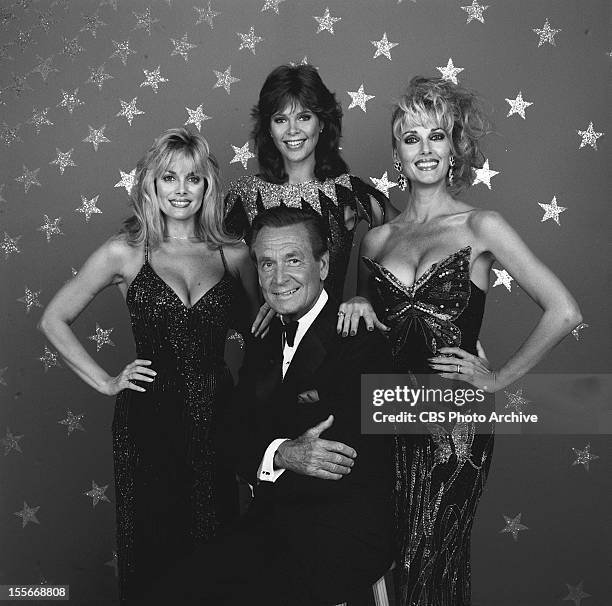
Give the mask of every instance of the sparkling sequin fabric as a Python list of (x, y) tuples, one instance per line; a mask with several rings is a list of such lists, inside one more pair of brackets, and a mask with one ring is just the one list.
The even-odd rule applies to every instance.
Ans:
[[(396, 437), (396, 463), (395, 508), (398, 549), (396, 561), (399, 581), (399, 603), (403, 606), (467, 606), (471, 605), (470, 534), (477, 507), (489, 469), (493, 447), (493, 427), (480, 425), (478, 434), (474, 423), (438, 424), (428, 423), (422, 435), (400, 435)], [(432, 373), (426, 361), (442, 346), (457, 346), (475, 355), (476, 344), (484, 310), (485, 294), (469, 279), (469, 262), (472, 249), (468, 246), (433, 265), (411, 286), (404, 284), (392, 273), (374, 260), (363, 258), (370, 271), (375, 295), (374, 305), (379, 318), (392, 329), (390, 333), (396, 372)], [(493, 404), (492, 397), (478, 406), (478, 412), (488, 413)]]
[(158, 276), (150, 264), (146, 253), (145, 262), (129, 288), (126, 300), (129, 309), (138, 358), (152, 360), (151, 368), (158, 372), (153, 383), (142, 383), (145, 393), (127, 389), (118, 394), (113, 422), (113, 441), (117, 510), (117, 541), (120, 597), (122, 601), (135, 597), (197, 541), (209, 539), (221, 523), (238, 511), (233, 474), (216, 459), (213, 435), (215, 416), (229, 395), (233, 382), (224, 360), (226, 334), (243, 294), (239, 283), (226, 269), (223, 277), (190, 308), (186, 307), (175, 292)]
[(322, 182), (314, 181), (298, 184), (271, 184), (256, 176), (245, 176), (231, 183), (226, 200), (226, 227), (231, 233), (246, 234), (253, 219), (262, 210), (283, 204), (316, 212), (323, 217), (327, 230), (330, 254), (330, 267), (325, 289), (337, 300), (341, 302), (343, 288), (353, 242), (355, 228), (359, 221), (364, 220), (372, 227), (384, 223), (387, 198), (380, 192), (355, 176), (344, 174), (334, 178), (330, 178)]

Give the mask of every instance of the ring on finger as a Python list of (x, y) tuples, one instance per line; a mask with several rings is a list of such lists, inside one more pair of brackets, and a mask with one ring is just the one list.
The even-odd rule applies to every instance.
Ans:
[(346, 315), (345, 312), (340, 310), (337, 315), (340, 317), (344, 317)]
[(461, 367), (458, 363), (456, 366), (457, 370), (456, 371), (458, 374), (461, 373)]

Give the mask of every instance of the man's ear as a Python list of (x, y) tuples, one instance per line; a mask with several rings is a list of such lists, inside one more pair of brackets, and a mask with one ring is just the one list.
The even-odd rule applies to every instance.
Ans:
[(324, 281), (327, 277), (329, 270), (329, 251), (325, 251), (322, 255), (319, 261), (320, 265), (320, 272), (321, 280)]

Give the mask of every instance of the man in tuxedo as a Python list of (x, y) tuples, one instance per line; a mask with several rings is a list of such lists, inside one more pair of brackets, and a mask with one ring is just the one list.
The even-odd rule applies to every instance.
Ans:
[(239, 474), (255, 487), (252, 503), (238, 525), (197, 551), (193, 559), (179, 565), (165, 591), (155, 590), (158, 603), (179, 598), (181, 603), (237, 605), (254, 604), (303, 606), (368, 603), (372, 584), (386, 572), (392, 561), (392, 490), (393, 474), (392, 437), (364, 435), (360, 431), (360, 374), (384, 372), (391, 367), (391, 354), (385, 338), (378, 332), (361, 331), (351, 339), (343, 339), (336, 331), (338, 303), (330, 300), (324, 288), (329, 258), (325, 234), (319, 215), (282, 206), (262, 212), (253, 220), (250, 245), (265, 300), (281, 318), (273, 320), (266, 338), (249, 343), (232, 405), (225, 422), (221, 449), (232, 459)]

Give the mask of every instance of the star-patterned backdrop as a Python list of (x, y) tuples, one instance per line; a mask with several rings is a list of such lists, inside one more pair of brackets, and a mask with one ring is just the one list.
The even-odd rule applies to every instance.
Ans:
[[(609, 147), (610, 8), (607, 0), (488, 0), (488, 4), (465, 0), (104, 0), (2, 1), (0, 9), (0, 262), (2, 269), (2, 349), (0, 353), (1, 438), (0, 583), (69, 584), (76, 604), (115, 604), (114, 497), (110, 426), (115, 402), (89, 389), (64, 364), (36, 327), (44, 305), (129, 213), (127, 199), (138, 158), (162, 130), (184, 124), (203, 133), (219, 158), (225, 182), (256, 169), (248, 115), (266, 75), (280, 63), (311, 62), (337, 96), (344, 109), (343, 153), (353, 172), (386, 193), (400, 210), (405, 205), (392, 164), (389, 125), (391, 103), (414, 74), (437, 75), (481, 91), (496, 126), (485, 147), (486, 160), (464, 200), (502, 212), (539, 257), (557, 273), (579, 300), (585, 321), (536, 368), (541, 372), (603, 374), (610, 366), (608, 307)], [(473, 592), (475, 605), (602, 605), (610, 602), (610, 464), (612, 448), (606, 435), (525, 436), (498, 436), (491, 471), (473, 533)], [(494, 366), (507, 358), (536, 323), (539, 311), (504, 268), (495, 265), (481, 339)], [(117, 289), (103, 291), (73, 324), (76, 334), (104, 368), (116, 374), (134, 355), (127, 310)], [(517, 411), (530, 401), (528, 389), (520, 381), (503, 395)], [(573, 404), (577, 406), (595, 390), (588, 378), (574, 385)], [(229, 338), (231, 358), (238, 358), (238, 338)]]

